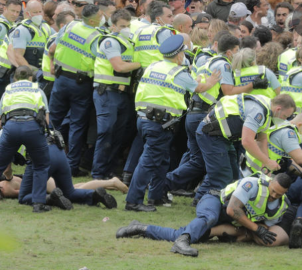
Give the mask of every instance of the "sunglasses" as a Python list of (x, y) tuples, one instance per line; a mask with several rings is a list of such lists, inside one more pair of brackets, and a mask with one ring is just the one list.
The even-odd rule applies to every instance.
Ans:
[(86, 3), (80, 3), (73, 1), (72, 0), (71, 4), (77, 7), (82, 7), (88, 4)]

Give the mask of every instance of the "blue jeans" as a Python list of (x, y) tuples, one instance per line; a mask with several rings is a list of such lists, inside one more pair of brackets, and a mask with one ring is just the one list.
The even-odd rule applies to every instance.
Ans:
[(198, 144), (203, 156), (205, 163), (207, 174), (203, 182), (195, 196), (196, 200), (197, 199), (201, 198), (205, 193), (211, 189), (221, 190), (231, 183), (239, 178), (238, 171), (237, 156), (236, 151), (231, 141), (228, 140), (221, 136), (210, 136), (202, 132), (202, 129), (205, 124), (204, 122), (201, 122), (196, 132), (196, 136)]
[(9, 120), (4, 126), (2, 135), (0, 141), (0, 173), (1, 175), (12, 160), (14, 155), (22, 144), (24, 145), (32, 160), (33, 176), (31, 180), (32, 191), (32, 203), (45, 203), (46, 197), (46, 185), (48, 178), (48, 171), (50, 164), (50, 159), (46, 139), (39, 124), (35, 120), (29, 121), (20, 121), (20, 122)]
[[(49, 170), (48, 171), (48, 178), (53, 176), (56, 186), (63, 191), (64, 196), (68, 198), (72, 202), (76, 203), (92, 205), (92, 195), (95, 190), (83, 189), (75, 189), (72, 182), (71, 172), (64, 150), (60, 150), (57, 146), (53, 144), (48, 146), (51, 161)], [(26, 168), (19, 193), (19, 202), (22, 204), (32, 204), (32, 187), (33, 171), (33, 167), (30, 163)]]
[(189, 234), (191, 238), (191, 243), (196, 243), (203, 235), (207, 230), (215, 226), (218, 221), (221, 209), (221, 203), (218, 197), (213, 196), (209, 194), (205, 194), (199, 202), (196, 208), (196, 218), (191, 221), (187, 226), (178, 228), (177, 230), (171, 228), (167, 228), (158, 226), (150, 225), (147, 228), (145, 236), (157, 240), (165, 240), (174, 242), (180, 235), (185, 234)]
[(139, 160), (139, 162), (134, 172), (126, 199), (127, 202), (137, 204), (142, 204), (143, 202), (145, 191), (150, 182), (148, 197), (155, 200), (161, 199), (163, 195), (163, 189), (165, 177), (169, 167), (169, 151), (171, 142), (173, 138), (173, 133), (170, 131), (163, 130), (161, 124), (145, 119), (137, 118), (137, 126), (139, 134), (144, 142), (144, 150)]
[(74, 80), (61, 75), (60, 77), (56, 79), (52, 90), (49, 106), (50, 112), (50, 118), (54, 124), (55, 128), (59, 128), (68, 112), (70, 109), (70, 120), (69, 137), (68, 141), (69, 145), (69, 151), (67, 156), (69, 164), (72, 170), (78, 168), (80, 163), (82, 143), (83, 143), (84, 137), (89, 120), (89, 115), (92, 104), (92, 83), (86, 82), (80, 85)]
[(187, 157), (188, 153), (186, 152), (183, 157), (181, 163), (178, 168), (171, 172), (167, 173), (166, 178), (166, 189), (169, 190), (186, 189), (186, 187), (189, 182), (197, 177), (202, 177), (205, 173), (205, 164), (200, 149), (196, 140), (196, 132), (197, 128), (200, 123), (204, 118), (207, 115), (203, 113), (191, 113), (186, 116), (186, 130), (188, 138), (189, 160), (185, 161)]
[(129, 110), (129, 97), (127, 93), (120, 93), (106, 90), (102, 95), (98, 95), (98, 91), (94, 90), (93, 99), (96, 110), (97, 124), (97, 138), (93, 160), (92, 175), (94, 179), (99, 179), (109, 175), (112, 171), (113, 162), (121, 145), (126, 127)]

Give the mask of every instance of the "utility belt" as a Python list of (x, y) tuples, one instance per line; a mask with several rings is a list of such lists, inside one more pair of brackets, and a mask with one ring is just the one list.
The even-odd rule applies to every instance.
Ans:
[(215, 196), (219, 198), (220, 198), (220, 195), (221, 191), (216, 189), (211, 189), (207, 192), (213, 196)]
[[(35, 111), (28, 109), (17, 109), (10, 112), (6, 114), (2, 114), (1, 117), (1, 123), (3, 127), (8, 120), (16, 121), (27, 121), (36, 120), (40, 126), (44, 128), (45, 131), (46, 124), (45, 111), (43, 107), (41, 110), (40, 108), (37, 114)], [(13, 118), (17, 116), (29, 116), (29, 118)]]
[(200, 102), (193, 100), (195, 99), (190, 99), (189, 106), (189, 108), (190, 112), (188, 113), (207, 113), (211, 106), (211, 105), (207, 104), (209, 103), (204, 102)]
[(77, 84), (81, 84), (85, 82), (93, 82), (93, 78), (91, 78), (89, 77), (87, 72), (77, 71), (77, 73), (75, 73), (68, 71), (62, 69), (62, 66), (55, 65), (55, 77), (58, 78), (61, 76), (61, 75), (71, 79), (73, 79), (75, 80)]
[(172, 116), (171, 114), (166, 112), (166, 109), (155, 108), (153, 107), (147, 106), (147, 108), (145, 109), (140, 109), (139, 111), (145, 114), (145, 116), (141, 116), (139, 115), (137, 116), (143, 119), (147, 119), (157, 123), (161, 124), (164, 130), (170, 130), (174, 132), (176, 132), (178, 128), (178, 124), (180, 118)]
[(130, 91), (130, 86), (126, 85), (112, 84), (106, 84), (100, 83), (95, 89), (98, 93), (100, 95), (104, 95), (102, 94), (106, 91), (116, 92), (121, 94), (122, 93), (129, 93)]

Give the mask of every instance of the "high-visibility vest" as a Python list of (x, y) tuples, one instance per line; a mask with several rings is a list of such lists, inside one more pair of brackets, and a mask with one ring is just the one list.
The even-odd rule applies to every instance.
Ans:
[(187, 108), (184, 98), (185, 92), (186, 94), (186, 89), (174, 83), (174, 79), (177, 74), (186, 69), (186, 67), (180, 66), (174, 63), (167, 61), (160, 61), (150, 65), (146, 70), (143, 75), (138, 86), (135, 101), (136, 110), (144, 109), (148, 106), (167, 110), (165, 111), (173, 116), (178, 116), (182, 115), (183, 110), (186, 110)]

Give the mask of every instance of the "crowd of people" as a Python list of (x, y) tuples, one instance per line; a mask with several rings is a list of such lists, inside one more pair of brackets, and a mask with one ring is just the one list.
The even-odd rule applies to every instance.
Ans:
[[(173, 204), (168, 193), (194, 198), (191, 205), (196, 208), (196, 217), (187, 226), (176, 229), (144, 224), (134, 221), (117, 231), (116, 238), (140, 235), (151, 239), (174, 241), (172, 252), (190, 256), (198, 256), (198, 250), (191, 247), (191, 243), (203, 242), (215, 236), (224, 241), (251, 241), (267, 246), (287, 245), (291, 248), (302, 248), (302, 152), (301, 148), (302, 128), (302, 1), (248, 0), (244, 1), (220, 0), (172, 0), (168, 1), (148, 0), (103, 0), (41, 1), (0, 0), (0, 110), (2, 131), (0, 142), (0, 197), (18, 198), (19, 204), (33, 205), (33, 212), (40, 213), (50, 211), (52, 205), (67, 210), (73, 209), (72, 203), (95, 205), (102, 203), (109, 209), (117, 207), (117, 201), (104, 189), (116, 189), (127, 194), (125, 207), (126, 211), (153, 212), (160, 206)], [(26, 165), (24, 175), (13, 175), (11, 162)], [(84, 177), (91, 174), (93, 181), (73, 185), (72, 177)], [(144, 204), (147, 188), (148, 198)]]

